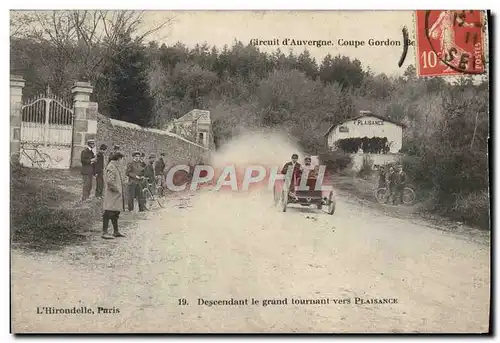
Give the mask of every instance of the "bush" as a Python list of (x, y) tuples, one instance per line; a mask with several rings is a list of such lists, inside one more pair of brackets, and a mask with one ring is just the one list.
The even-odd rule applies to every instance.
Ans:
[(333, 173), (341, 171), (349, 167), (352, 163), (352, 159), (350, 155), (340, 150), (332, 151), (324, 152), (319, 154), (319, 159), (321, 162), (321, 164), (326, 166), (326, 170)]
[(415, 184), (419, 192), (427, 195), (427, 209), (447, 216), (451, 218), (473, 224), (485, 229), (489, 228), (488, 164), (487, 156), (484, 152), (454, 148), (447, 145), (439, 145), (435, 148), (427, 148), (423, 150), (420, 156), (407, 156), (402, 159), (403, 166), (408, 176)]
[(83, 205), (78, 203), (78, 196), (60, 188), (55, 183), (43, 182), (50, 171), (31, 170), (21, 167), (11, 167), (11, 196), (10, 211), (12, 242), (27, 244), (32, 248), (41, 248), (60, 247), (66, 244), (78, 242), (82, 239), (81, 232), (94, 224), (93, 218), (99, 218), (101, 214), (101, 202), (90, 202)]
[(407, 178), (417, 185), (422, 189), (431, 189), (432, 183), (429, 177), (429, 171), (425, 168), (423, 168), (422, 164), (422, 160), (415, 156), (403, 156), (401, 160), (401, 164), (407, 176)]
[(469, 225), (476, 225), (480, 228), (486, 230), (490, 230), (490, 200), (488, 190), (486, 190), (476, 192), (467, 194), (460, 193), (451, 195), (454, 199), (453, 203), (444, 202), (440, 199), (440, 195), (435, 191), (430, 193), (433, 195), (427, 205), (427, 209), (455, 220), (463, 222)]
[(76, 209), (71, 209), (51, 208), (45, 205), (39, 206), (28, 206), (21, 217), (17, 216), (13, 221), (12, 225), (14, 229), (12, 237), (13, 242), (23, 242), (28, 243), (33, 246), (39, 246), (48, 247), (48, 245), (59, 245), (75, 239), (82, 228), (86, 228), (89, 222), (89, 217), (94, 217), (91, 208)]
[(455, 205), (452, 210), (455, 216), (470, 224), (476, 224), (485, 229), (489, 229), (490, 225), (490, 200), (488, 191), (484, 190), (479, 192), (472, 193), (464, 196), (465, 195), (457, 194)]
[(370, 156), (366, 155), (364, 155), (362, 165), (359, 171), (358, 172), (358, 176), (364, 178), (370, 176), (373, 172), (374, 171), (373, 166), (373, 160)]

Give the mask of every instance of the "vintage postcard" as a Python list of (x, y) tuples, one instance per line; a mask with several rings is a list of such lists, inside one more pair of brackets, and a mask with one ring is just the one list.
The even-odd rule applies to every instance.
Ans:
[(480, 10), (330, 11), (143, 11), (101, 10), (10, 11), (10, 139), (11, 333), (486, 333), (490, 332), (491, 270), (489, 156), (490, 131), (489, 12)]

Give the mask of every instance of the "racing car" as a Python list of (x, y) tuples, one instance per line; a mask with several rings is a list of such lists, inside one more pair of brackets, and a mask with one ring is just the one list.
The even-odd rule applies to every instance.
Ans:
[[(302, 172), (300, 176), (285, 177), (282, 179), (278, 179), (275, 181), (273, 189), (274, 203), (282, 212), (286, 212), (288, 205), (293, 204), (297, 204), (303, 206), (309, 206), (314, 205), (319, 209), (323, 209), (325, 207), (328, 214), (333, 215), (335, 211), (336, 201), (333, 190), (324, 191), (320, 189), (316, 189), (317, 174), (313, 172)], [(306, 185), (305, 189), (299, 187), (301, 182), (301, 177), (307, 177)]]

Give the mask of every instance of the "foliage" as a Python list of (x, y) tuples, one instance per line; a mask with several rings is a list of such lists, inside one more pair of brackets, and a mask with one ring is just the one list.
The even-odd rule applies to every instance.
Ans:
[(318, 155), (320, 160), (322, 164), (326, 166), (327, 171), (335, 173), (343, 170), (349, 167), (352, 163), (352, 159), (350, 155), (345, 153), (341, 151), (336, 150), (334, 151), (323, 152)]
[(362, 164), (358, 172), (358, 176), (363, 178), (371, 176), (373, 172), (374, 171), (373, 166), (374, 163), (372, 158), (368, 155), (364, 155), (363, 157)]
[[(46, 248), (50, 246), (62, 246), (66, 243), (78, 242), (82, 237), (80, 233), (91, 226), (93, 222), (87, 219), (98, 216), (101, 212), (100, 202), (90, 203), (85, 206), (67, 207), (75, 202), (75, 195), (59, 187), (60, 182), (47, 182), (47, 171), (35, 170), (26, 171), (27, 169), (17, 164), (12, 164), (10, 179), (10, 189), (11, 199), (10, 206), (11, 231), (12, 242), (25, 244), (33, 248)], [(61, 203), (67, 206), (60, 207)]]
[(108, 67), (103, 70), (102, 78), (106, 80), (111, 86), (114, 96), (103, 110), (112, 118), (134, 123), (143, 126), (149, 126), (151, 121), (152, 109), (153, 104), (150, 96), (147, 75), (147, 62), (144, 48), (133, 41), (127, 36), (123, 36), (120, 44), (123, 45), (122, 53), (114, 57)]

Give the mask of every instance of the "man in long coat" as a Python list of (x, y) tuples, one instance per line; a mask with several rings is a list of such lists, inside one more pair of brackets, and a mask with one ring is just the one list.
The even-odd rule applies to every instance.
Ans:
[[(124, 235), (119, 232), (118, 223), (119, 213), (124, 211), (125, 207), (124, 189), (119, 165), (119, 161), (123, 158), (123, 154), (118, 152), (111, 155), (111, 160), (107, 166), (104, 177), (105, 179), (105, 189), (103, 203), (103, 233), (102, 238), (107, 239), (112, 239), (115, 237), (124, 237)], [(113, 226), (113, 235), (111, 236), (108, 232), (108, 227), (110, 219)]]

